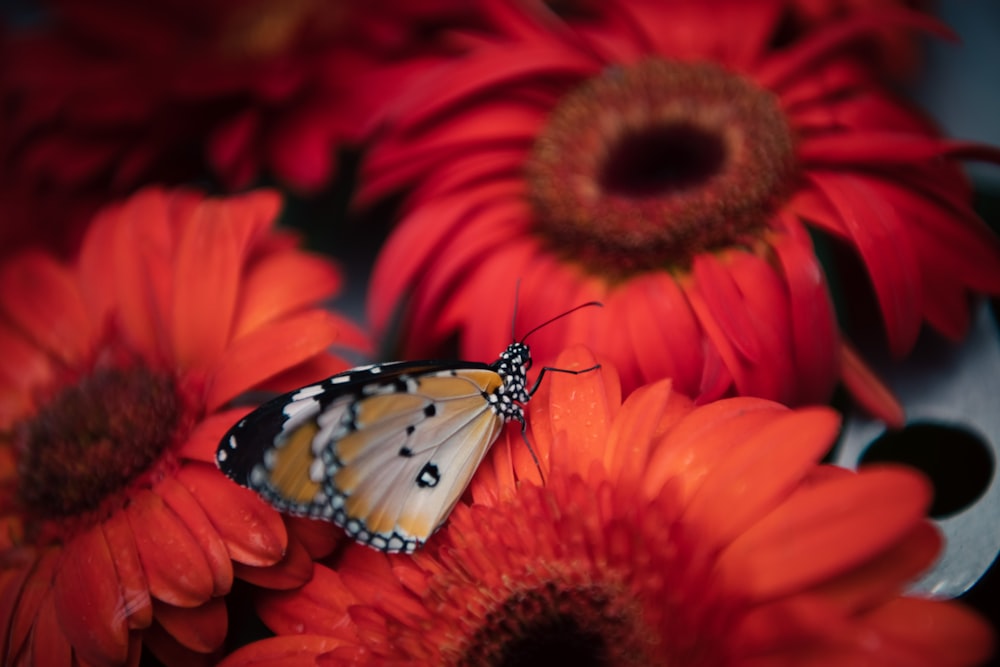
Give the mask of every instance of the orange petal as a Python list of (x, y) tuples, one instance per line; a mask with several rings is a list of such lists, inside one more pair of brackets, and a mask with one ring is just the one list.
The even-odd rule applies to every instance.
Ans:
[(121, 588), (124, 602), (124, 609), (130, 629), (142, 629), (148, 627), (152, 621), (152, 606), (148, 582), (141, 562), (132, 529), (124, 512), (119, 511), (111, 514), (100, 526), (108, 546), (114, 556), (114, 563)]
[(0, 309), (28, 338), (43, 347), (53, 356), (71, 365), (81, 362), (93, 344), (92, 322), (84, 308), (80, 291), (72, 273), (50, 256), (41, 252), (27, 251), (7, 261), (0, 271)]
[(159, 496), (150, 491), (141, 491), (133, 495), (131, 502), (125, 510), (134, 534), (139, 555), (149, 583), (150, 593), (156, 598), (175, 605), (189, 607), (201, 604), (211, 597), (214, 587), (213, 574), (202, 550), (183, 522), (164, 502)]
[(704, 477), (729, 450), (740, 445), (748, 436), (772, 420), (776, 414), (787, 412), (787, 408), (763, 399), (741, 397), (717, 401), (697, 408), (681, 419), (666, 435), (649, 460), (642, 484), (642, 494), (648, 498), (656, 497), (669, 479), (676, 478), (680, 484), (676, 487), (687, 497), (699, 485)]
[(720, 545), (727, 543), (782, 501), (800, 482), (805, 475), (828, 450), (838, 434), (840, 419), (835, 410), (824, 408), (811, 408), (780, 414), (746, 437), (741, 444), (717, 460), (691, 498), (684, 516), (692, 525), (696, 525)]
[(690, 400), (672, 391), (673, 381), (668, 379), (638, 388), (626, 399), (614, 420), (608, 439), (604, 460), (608, 478), (620, 486), (635, 487), (641, 478), (652, 452), (669, 425), (676, 423), (681, 417), (692, 409)]
[[(621, 395), (617, 375), (612, 367), (603, 367), (580, 375), (548, 372), (551, 384), (543, 410), (544, 417), (533, 412), (532, 419), (545, 418), (554, 437), (564, 430), (572, 451), (552, 452), (553, 464), (563, 466), (564, 472), (586, 474), (593, 461), (603, 461), (612, 422), (621, 404)], [(596, 366), (600, 362), (587, 348), (579, 345), (569, 348), (559, 355), (554, 366), (561, 369), (580, 370)]]
[(816, 585), (862, 564), (908, 534), (921, 519), (930, 499), (931, 491), (927, 481), (910, 469), (886, 467), (869, 467), (855, 476), (832, 479), (824, 483), (804, 488), (732, 542), (719, 558), (718, 566), (730, 582), (752, 598), (765, 600)]
[(955, 603), (914, 598), (898, 598), (874, 610), (865, 617), (865, 632), (860, 639), (866, 643), (872, 640), (902, 644), (926, 659), (924, 664), (942, 666), (962, 666), (980, 664), (995, 652), (995, 640), (992, 630), (986, 620), (968, 609)]
[(266, 256), (251, 266), (241, 285), (241, 290), (232, 338), (236, 339), (266, 324), (315, 304), (334, 295), (342, 283), (342, 278), (338, 270), (329, 259), (308, 255), (298, 250)]
[[(38, 611), (44, 599), (50, 595), (54, 564), (57, 559), (58, 550), (50, 550), (33, 562), (27, 562), (18, 567), (0, 570), (0, 620), (0, 657), (5, 665), (12, 663), (15, 656), (25, 650)], [(25, 554), (26, 558), (34, 558), (32, 554)]]
[(338, 340), (340, 329), (340, 319), (329, 313), (317, 310), (312, 310), (278, 321), (255, 331), (232, 343), (220, 360), (206, 398), (206, 409), (213, 411), (230, 399), (275, 375), (322, 352)]
[(57, 667), (61, 665), (69, 666), (73, 664), (72, 655), (72, 648), (63, 632), (58, 619), (52, 596), (47, 596), (39, 610), (32, 633), (31, 664)]
[(298, 590), (287, 592), (265, 592), (258, 599), (257, 611), (264, 624), (277, 634), (309, 634), (314, 633), (349, 639), (356, 638), (355, 629), (348, 621), (348, 609), (361, 601), (345, 588), (340, 576), (332, 570), (317, 564), (311, 580)]
[(239, 486), (229, 480), (215, 467), (204, 464), (191, 463), (180, 469), (176, 474), (177, 479), (200, 503), (225, 544), (232, 560), (255, 566), (269, 566), (281, 559), (285, 551), (287, 543), (287, 532), (279, 514), (258, 497), (254, 492)]
[(81, 659), (98, 664), (120, 663), (126, 660), (129, 651), (127, 616), (119, 582), (110, 550), (101, 530), (95, 527), (79, 534), (65, 545), (55, 572), (53, 594), (56, 613), (63, 632)]
[(284, 557), (272, 566), (256, 567), (239, 563), (234, 563), (234, 573), (238, 578), (262, 588), (277, 590), (283, 590), (297, 587), (309, 580), (313, 570), (313, 563), (309, 553), (300, 541), (290, 538)]
[(913, 580), (933, 563), (941, 548), (942, 538), (931, 522), (921, 522), (907, 536), (873, 559), (841, 575), (810, 590), (810, 594), (822, 597), (848, 613), (855, 613), (860, 610), (870, 608), (899, 593), (905, 584)]
[(215, 202), (205, 201), (196, 209), (193, 219), (182, 232), (174, 259), (171, 322), (170, 331), (174, 360), (181, 369), (205, 368), (224, 353), (230, 336), (245, 249), (245, 221), (233, 218), (234, 211)]
[(274, 637), (254, 642), (242, 647), (229, 655), (219, 663), (219, 667), (299, 667), (305, 664), (312, 664), (318, 656), (340, 646), (343, 640), (323, 635), (295, 634), (297, 635)]
[(49, 358), (37, 346), (33, 344), (21, 333), (0, 320), (0, 349), (4, 350), (4, 354), (0, 356), (0, 385), (14, 389), (13, 393), (23, 399), (23, 403), (30, 404), (30, 389), (43, 386), (49, 382), (53, 375), (53, 368)]
[(149, 355), (165, 355), (167, 341), (161, 337), (167, 328), (168, 306), (172, 268), (169, 260), (173, 251), (174, 226), (169, 218), (168, 201), (163, 191), (157, 188), (151, 188), (138, 193), (121, 205), (116, 214), (117, 218), (111, 257), (102, 257), (99, 261), (109, 262), (114, 268), (113, 285), (117, 291), (115, 301), (117, 307), (116, 320), (135, 348)]
[(213, 575), (213, 596), (225, 595), (230, 591), (233, 580), (233, 566), (226, 546), (197, 499), (181, 484), (175, 478), (167, 477), (156, 487), (156, 493), (160, 495), (166, 504), (182, 521), (199, 546)]
[(251, 407), (238, 407), (209, 415), (200, 421), (184, 443), (176, 451), (178, 455), (183, 458), (214, 465), (216, 458), (216, 451), (223, 437), (230, 428), (250, 411)]
[(228, 625), (227, 611), (224, 598), (214, 598), (195, 608), (183, 608), (156, 601), (155, 606), (156, 619), (163, 629), (182, 645), (198, 653), (209, 653), (219, 648), (225, 639)]

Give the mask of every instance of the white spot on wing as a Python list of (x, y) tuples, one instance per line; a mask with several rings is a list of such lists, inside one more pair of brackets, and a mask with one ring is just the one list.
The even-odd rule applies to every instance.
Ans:
[(323, 392), (323, 388), (321, 384), (315, 384), (309, 386), (303, 387), (290, 397), (291, 401), (297, 401), (315, 396)]

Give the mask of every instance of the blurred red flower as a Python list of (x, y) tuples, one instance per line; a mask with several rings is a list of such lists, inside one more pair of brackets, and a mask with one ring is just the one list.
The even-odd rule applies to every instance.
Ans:
[(838, 380), (844, 380), (860, 400), (893, 424), (903, 419), (897, 404), (840, 337), (826, 281), (810, 233), (852, 251), (866, 271), (883, 318), (891, 352), (900, 357), (910, 352), (923, 323), (956, 340), (968, 329), (968, 292), (1000, 293), (1000, 244), (970, 208), (970, 190), (955, 156), (1000, 160), (993, 149), (942, 139), (919, 113), (893, 96), (849, 48), (869, 31), (892, 25), (942, 30), (929, 16), (902, 11), (864, 14), (818, 28), (801, 39), (775, 47), (785, 4), (630, 0), (592, 5), (591, 14), (568, 22), (487, 0), (499, 36), (470, 37), (467, 56), (435, 69), (392, 103), (390, 124), (371, 149), (362, 168), (360, 205), (410, 187), (402, 218), (378, 257), (369, 298), (369, 318), (380, 335), (400, 316), (404, 357), (432, 356), (457, 335), (463, 358), (488, 358), (506, 342), (519, 283), (518, 331), (588, 299), (604, 301), (604, 314), (562, 320), (532, 337), (536, 358), (546, 364), (567, 341), (585, 342), (615, 361), (627, 390), (658, 378), (672, 377), (678, 390), (704, 401), (738, 393), (798, 404), (827, 400)]
[[(459, 2), (440, 0), (414, 9), (394, 0), (354, 3), (335, 0), (168, 0), (152, 3), (105, 0), (81, 3), (70, 0), (47, 0), (45, 23), (11, 32), (5, 40), (0, 67), (0, 197), (39, 202), (54, 200), (86, 219), (99, 204), (149, 183), (189, 183), (202, 179), (217, 179), (230, 189), (246, 188), (267, 176), (296, 191), (309, 193), (330, 185), (336, 173), (339, 146), (358, 143), (383, 97), (393, 95), (411, 65), (401, 60), (421, 52), (440, 17), (463, 16)], [(52, 227), (49, 237), (80, 228), (66, 223), (65, 215), (44, 220)], [(37, 224), (39, 218), (7, 214), (5, 225)], [(28, 207), (37, 217), (38, 205)]]
[(15, 253), (0, 265), (0, 469), (0, 658), (4, 664), (136, 664), (143, 644), (168, 664), (188, 664), (193, 656), (218, 650), (227, 632), (225, 597), (237, 575), (264, 585), (294, 586), (309, 578), (312, 551), (292, 539), (280, 515), (247, 490), (230, 483), (214, 465), (215, 448), (224, 431), (250, 408), (228, 406), (231, 400), (251, 389), (284, 390), (344, 369), (346, 363), (325, 351), (331, 345), (357, 346), (364, 343), (353, 324), (317, 306), (340, 288), (339, 272), (326, 261), (297, 250), (292, 236), (271, 229), (281, 203), (274, 193), (260, 192), (227, 199), (207, 199), (192, 191), (149, 189), (104, 210), (91, 223), (76, 261), (67, 264), (36, 250)]
[[(529, 406), (530, 435), (545, 463), (547, 484), (515, 483), (506, 446), (498, 445), (487, 468), (476, 474), (476, 505), (459, 505), (446, 526), (414, 557), (387, 556), (354, 544), (330, 567), (316, 565), (313, 578), (299, 590), (262, 593), (260, 616), (280, 636), (247, 645), (227, 658), (223, 665), (277, 665), (314, 658), (322, 665), (598, 664), (617, 665), (858, 665), (913, 666), (971, 665), (986, 658), (992, 648), (991, 630), (984, 621), (957, 604), (902, 596), (902, 585), (932, 563), (941, 540), (923, 515), (931, 490), (918, 474), (901, 468), (875, 467), (856, 473), (816, 464), (838, 432), (838, 416), (826, 407), (792, 410), (758, 398), (734, 398), (699, 407), (672, 391), (668, 380), (642, 387), (623, 401), (614, 367), (608, 364), (586, 375), (553, 377)], [(592, 354), (577, 346), (559, 357), (560, 368), (586, 368), (596, 363)]]

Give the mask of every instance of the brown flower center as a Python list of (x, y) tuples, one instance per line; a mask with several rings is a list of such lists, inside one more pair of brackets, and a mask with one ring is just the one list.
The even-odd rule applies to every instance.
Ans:
[(582, 666), (625, 666), (650, 664), (652, 633), (642, 622), (635, 600), (624, 591), (604, 585), (571, 585), (550, 582), (540, 587), (513, 594), (486, 616), (485, 621), (466, 647), (461, 664), (503, 667), (563, 664)]
[(75, 386), (64, 388), (18, 430), (18, 498), (25, 511), (42, 519), (59, 519), (77, 516), (97, 509), (107, 497), (120, 490), (153, 465), (174, 438), (181, 410), (181, 404), (171, 378), (137, 366), (129, 369), (114, 368), (98, 370)]
[(527, 166), (529, 194), (537, 218), (537, 231), (556, 252), (578, 261), (595, 273), (614, 276), (653, 268), (686, 267), (694, 255), (709, 250), (750, 241), (749, 236), (765, 227), (775, 207), (785, 193), (794, 165), (793, 139), (776, 96), (739, 75), (707, 63), (688, 63), (649, 59), (632, 66), (609, 68), (563, 97), (537, 139)]

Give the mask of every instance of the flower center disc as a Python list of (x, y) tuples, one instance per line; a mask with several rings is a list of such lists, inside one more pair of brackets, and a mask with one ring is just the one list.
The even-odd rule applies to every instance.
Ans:
[(608, 591), (597, 585), (566, 586), (550, 582), (538, 588), (523, 591), (512, 596), (485, 617), (485, 621), (466, 648), (462, 664), (502, 667), (566, 664), (598, 667), (606, 665), (624, 666), (649, 664), (650, 631), (639, 622), (639, 615), (633, 600), (622, 591)]
[(527, 166), (529, 195), (536, 214), (538, 232), (559, 253), (575, 259), (599, 274), (612, 275), (673, 266), (686, 267), (692, 257), (703, 251), (743, 242), (748, 235), (766, 226), (772, 212), (785, 191), (794, 163), (793, 143), (789, 127), (775, 95), (743, 77), (711, 64), (648, 59), (632, 66), (609, 68), (561, 98), (537, 139)]
[(120, 490), (154, 463), (175, 436), (180, 411), (180, 403), (171, 379), (140, 367), (125, 369), (102, 369), (83, 379), (78, 385), (61, 389), (18, 433), (18, 498), (25, 510), (41, 519), (57, 519), (75, 516), (97, 509), (109, 495)]

